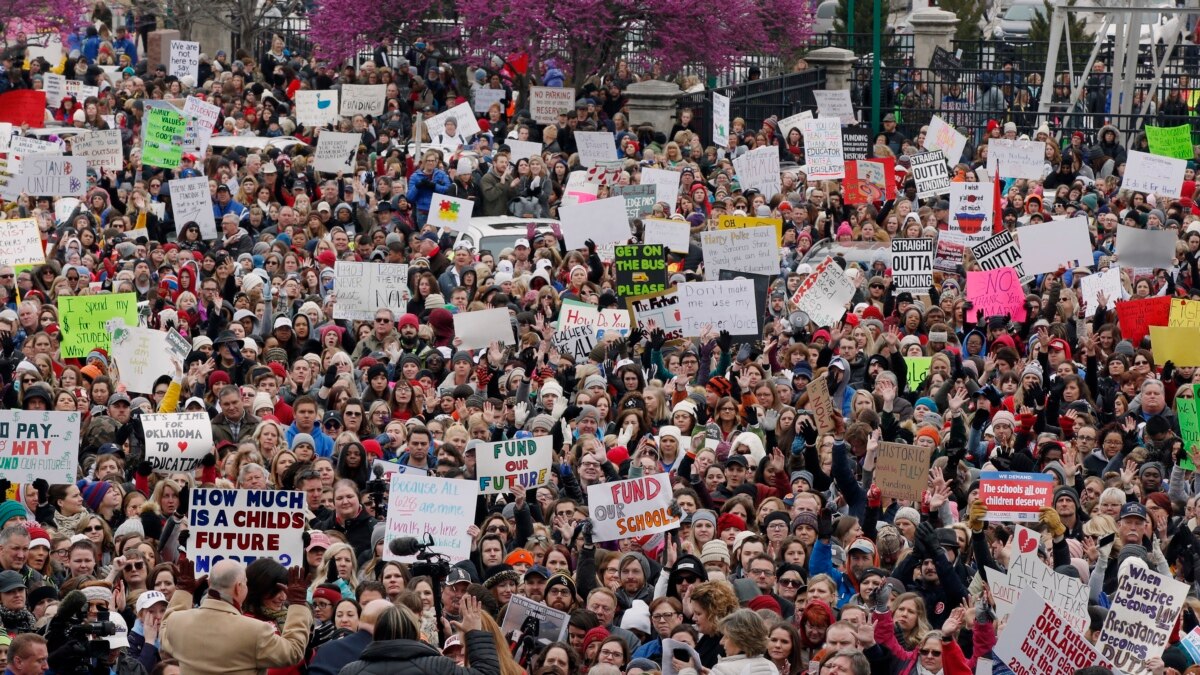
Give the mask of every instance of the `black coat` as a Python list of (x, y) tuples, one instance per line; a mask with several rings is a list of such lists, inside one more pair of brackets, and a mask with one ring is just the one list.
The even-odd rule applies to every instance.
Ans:
[(472, 667), (460, 667), (451, 659), (442, 655), (430, 645), (414, 640), (392, 640), (372, 643), (362, 654), (361, 659), (348, 665), (340, 671), (341, 675), (500, 675), (500, 665), (492, 635), (484, 631), (472, 631), (466, 635), (466, 655)]
[(365, 509), (360, 509), (359, 514), (344, 523), (339, 522), (335, 513), (331, 512), (326, 520), (320, 521), (316, 524), (317, 529), (337, 531), (345, 535), (348, 543), (354, 549), (357, 560), (370, 560), (374, 555), (371, 539), (374, 528), (378, 521), (369, 515)]
[(347, 665), (357, 660), (372, 642), (372, 637), (370, 633), (361, 630), (345, 637), (325, 643), (319, 647), (309, 666), (308, 675), (336, 675)]

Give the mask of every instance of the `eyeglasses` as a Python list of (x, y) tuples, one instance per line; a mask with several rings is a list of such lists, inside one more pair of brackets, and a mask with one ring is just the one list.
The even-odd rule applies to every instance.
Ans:
[(611, 658), (624, 658), (624, 653), (619, 651), (611, 650), (602, 650), (598, 653), (602, 656), (605, 656)]
[(313, 604), (314, 608), (323, 609), (331, 608), (332, 604), (327, 601), (314, 601)]
[(797, 588), (801, 586), (804, 582), (800, 579), (785, 578), (778, 580), (778, 583), (783, 586), (791, 588), (793, 587)]
[(340, 428), (341, 424), (336, 421), (330, 421), (324, 423), (324, 428)]
[(767, 569), (752, 569), (748, 571), (749, 574), (757, 577), (762, 576), (770, 576), (774, 571)]
[(99, 525), (94, 525), (85, 528), (81, 531), (84, 533), (101, 532), (103, 531), (103, 527)]
[(667, 613), (660, 613), (651, 615), (651, 618), (656, 621), (665, 621), (677, 616), (678, 612), (671, 612)]
[(69, 547), (65, 548), (57, 549), (52, 552), (55, 556), (67, 557), (70, 551)]
[(0, 274), (0, 278), (12, 278), (15, 276), (12, 274)]
[(354, 411), (343, 411), (343, 417), (361, 417), (363, 413)]
[(486, 533), (501, 533), (508, 534), (508, 527), (494, 525), (490, 526), (486, 529)]
[(771, 523), (768, 527), (768, 529), (787, 529), (788, 525), (784, 522), (780, 521), (776, 521)]
[(720, 409), (720, 412), (736, 412), (736, 408), (734, 407), (725, 407)]
[(940, 657), (944, 651), (940, 650), (926, 649), (921, 649), (920, 652), (921, 656), (931, 657), (935, 656)]

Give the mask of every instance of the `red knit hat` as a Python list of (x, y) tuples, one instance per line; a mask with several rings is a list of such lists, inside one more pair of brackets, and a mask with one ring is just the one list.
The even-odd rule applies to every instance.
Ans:
[(364, 449), (368, 455), (379, 459), (383, 459), (384, 455), (381, 447), (378, 441), (374, 439), (367, 439), (362, 441)]
[(916, 439), (926, 435), (933, 440), (935, 444), (940, 444), (940, 434), (937, 430), (930, 426), (924, 426), (919, 429), (915, 435)]
[(735, 528), (739, 530), (746, 530), (747, 528), (745, 521), (742, 517), (732, 513), (725, 513), (718, 518), (717, 525), (717, 532), (719, 533), (730, 528)]
[(782, 609), (779, 603), (774, 598), (769, 595), (760, 595), (748, 601), (747, 607), (752, 610), (757, 611), (763, 609), (768, 609), (782, 617)]
[(325, 584), (321, 584), (312, 593), (313, 600), (322, 599), (329, 601), (332, 604), (336, 605), (343, 597), (340, 591), (335, 588)]

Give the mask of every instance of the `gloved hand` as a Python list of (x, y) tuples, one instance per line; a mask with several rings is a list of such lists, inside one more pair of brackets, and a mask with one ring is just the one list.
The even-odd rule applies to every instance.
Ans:
[(890, 585), (885, 583), (881, 585), (872, 592), (869, 598), (870, 605), (874, 612), (879, 613), (884, 613), (888, 611), (893, 591)]
[(627, 338), (628, 343), (631, 348), (639, 343), (645, 337), (645, 333), (639, 328), (641, 327), (634, 326), (630, 331)]
[(187, 542), (190, 537), (190, 530), (185, 529), (180, 531), (177, 537), (180, 552), (181, 551), (185, 551)]
[(33, 483), (38, 495), (38, 504), (44, 504), (48, 503), (48, 495), (49, 483), (44, 479), (40, 478), (33, 481)]
[(286, 596), (289, 604), (300, 606), (307, 606), (307, 595), (309, 586), (302, 567), (297, 566), (289, 569), (286, 591)]
[(775, 431), (780, 416), (779, 412), (772, 408), (766, 410), (764, 414), (761, 418), (761, 424), (764, 430), (771, 432)]
[(594, 528), (591, 518), (588, 518), (581, 521), (580, 532), (584, 539), (585, 545), (593, 545), (593, 534)]
[(332, 365), (325, 371), (323, 381), (323, 388), (331, 388), (335, 382), (337, 374), (337, 365)]
[(517, 427), (523, 427), (528, 417), (530, 408), (528, 402), (520, 401), (514, 404), (514, 422)]
[(181, 554), (178, 559), (175, 565), (176, 584), (175, 585), (177, 589), (185, 591), (192, 594), (200, 584), (195, 575), (195, 566), (193, 561), (189, 560), (186, 556)]
[(325, 583), (331, 584), (335, 584), (339, 577), (336, 563), (330, 560), (325, 579)]
[(995, 613), (993, 609), (986, 599), (984, 595), (981, 594), (976, 604), (976, 621), (979, 623), (990, 623), (995, 621)]
[(800, 427), (801, 433), (807, 446), (814, 446), (817, 441), (819, 433), (817, 428), (808, 417), (806, 417), (801, 420)]
[(214, 453), (209, 452), (202, 458), (201, 465), (206, 468), (211, 468), (217, 466), (217, 459)]
[(1044, 507), (1040, 510), (1039, 521), (1045, 525), (1055, 539), (1062, 537), (1066, 533), (1066, 528), (1056, 510), (1052, 507)]
[(972, 531), (977, 533), (982, 532), (985, 526), (985, 519), (987, 512), (987, 506), (982, 500), (976, 499), (971, 502), (968, 507), (968, 513), (967, 524)]
[(925, 551), (925, 558), (931, 558), (935, 556), (938, 546), (937, 536), (935, 528), (929, 522), (922, 522), (917, 530), (916, 537), (921, 543)]
[(653, 350), (661, 350), (666, 341), (666, 335), (664, 331), (656, 328), (650, 332), (650, 344)]
[(721, 330), (718, 337), (717, 342), (723, 353), (728, 354), (732, 347), (733, 336), (726, 330)]
[(568, 406), (568, 402), (566, 396), (558, 396), (555, 401), (550, 412), (551, 419), (556, 422), (561, 419)]
[(144, 460), (138, 464), (135, 471), (137, 475), (148, 478), (153, 472), (153, 465), (148, 461)]

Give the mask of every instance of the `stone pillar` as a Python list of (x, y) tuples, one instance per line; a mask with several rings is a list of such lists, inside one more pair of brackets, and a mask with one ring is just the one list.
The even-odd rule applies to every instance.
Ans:
[(193, 21), (189, 39), (201, 43), (201, 52), (207, 55), (210, 59), (215, 59), (217, 50), (223, 50), (228, 53), (232, 53), (232, 32), (226, 27), (208, 17), (198, 17)]
[(811, 65), (825, 68), (825, 90), (839, 90), (850, 89), (853, 81), (853, 67), (856, 61), (856, 56), (851, 50), (835, 47), (825, 47), (808, 52), (804, 57)]
[(675, 122), (676, 104), (678, 98), (683, 92), (675, 83), (660, 80), (650, 80), (632, 84), (625, 90), (628, 101), (629, 125), (635, 127), (645, 124), (653, 125), (654, 130), (665, 134), (670, 131)]
[(170, 45), (172, 41), (181, 39), (179, 30), (170, 29), (162, 29), (150, 32), (145, 57), (148, 62), (149, 72), (153, 72), (158, 65), (169, 65)]
[(928, 8), (912, 12), (910, 20), (914, 35), (914, 66), (918, 68), (928, 68), (936, 47), (940, 46), (953, 53), (952, 40), (957, 29), (958, 19), (956, 15), (944, 10)]

